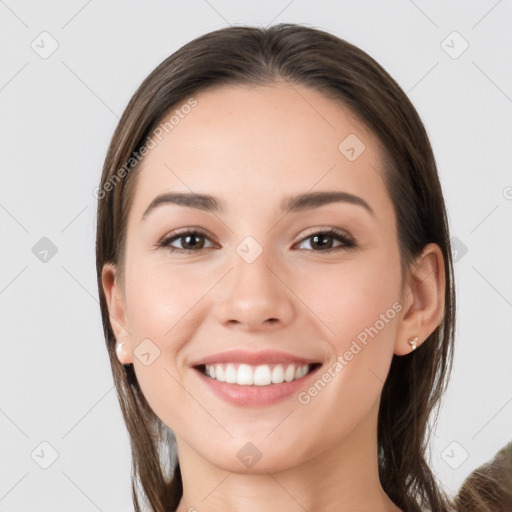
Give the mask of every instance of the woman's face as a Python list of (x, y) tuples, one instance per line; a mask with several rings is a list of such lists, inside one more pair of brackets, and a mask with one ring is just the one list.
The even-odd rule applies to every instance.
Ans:
[[(379, 398), (398, 342), (398, 329), (407, 304), (401, 304), (401, 274), (395, 214), (383, 181), (376, 138), (340, 104), (307, 87), (279, 82), (270, 86), (222, 86), (197, 93), (192, 108), (177, 106), (164, 122), (175, 116), (166, 129), (156, 131), (141, 167), (128, 218), (124, 283), (125, 294), (110, 312), (127, 329), (127, 362), (133, 362), (139, 384), (151, 408), (176, 435), (180, 458), (187, 454), (231, 471), (274, 471), (295, 466), (328, 451), (348, 450), (360, 442), (374, 443)], [(294, 381), (255, 386), (214, 381), (195, 366), (206, 360), (223, 361), (220, 372), (250, 380), (256, 367), (257, 380), (291, 378), (303, 363), (320, 363), (315, 371)], [(219, 207), (212, 210), (212, 202), (202, 200), (188, 205), (162, 200), (148, 210), (155, 198), (169, 193), (212, 195)], [(289, 202), (294, 196), (339, 192), (341, 200)], [(325, 232), (334, 229), (345, 239)], [(298, 366), (288, 368), (295, 357)], [(118, 342), (124, 333), (116, 330)]]

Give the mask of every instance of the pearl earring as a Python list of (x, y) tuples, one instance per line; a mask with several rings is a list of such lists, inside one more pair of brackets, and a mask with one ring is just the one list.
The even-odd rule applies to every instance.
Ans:
[(121, 353), (123, 348), (124, 342), (120, 343), (117, 343), (116, 346), (116, 354), (118, 358), (119, 361), (123, 364), (124, 364), (122, 360), (121, 359)]
[(414, 351), (417, 347), (417, 345), (418, 337), (415, 337), (408, 340), (409, 345), (412, 347), (412, 351)]

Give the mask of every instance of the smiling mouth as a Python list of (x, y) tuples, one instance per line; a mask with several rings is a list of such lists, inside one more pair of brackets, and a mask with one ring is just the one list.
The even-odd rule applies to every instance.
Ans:
[(321, 366), (321, 363), (306, 364), (302, 365), (293, 363), (252, 365), (241, 363), (219, 363), (210, 365), (200, 365), (193, 367), (207, 377), (217, 381), (244, 386), (265, 386), (295, 381), (300, 379), (311, 373)]

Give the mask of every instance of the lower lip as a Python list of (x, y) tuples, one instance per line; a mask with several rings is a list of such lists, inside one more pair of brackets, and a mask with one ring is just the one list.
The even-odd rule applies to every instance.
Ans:
[(303, 377), (293, 381), (267, 385), (263, 386), (232, 384), (218, 381), (203, 374), (200, 370), (194, 369), (201, 379), (217, 396), (230, 403), (237, 406), (250, 406), (254, 407), (271, 405), (281, 401), (293, 394), (296, 394), (303, 389), (307, 381), (318, 372), (321, 366), (319, 366)]

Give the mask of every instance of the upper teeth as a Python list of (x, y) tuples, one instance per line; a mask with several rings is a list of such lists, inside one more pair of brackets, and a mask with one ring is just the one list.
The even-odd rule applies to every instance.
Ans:
[(309, 369), (309, 363), (302, 366), (293, 364), (283, 365), (279, 364), (275, 365), (263, 365), (253, 366), (246, 364), (239, 364), (238, 369), (234, 363), (205, 365), (205, 374), (212, 378), (222, 382), (233, 383), (240, 385), (249, 385), (264, 386), (273, 383), (278, 384), (284, 381), (289, 382), (302, 377), (308, 373)]

